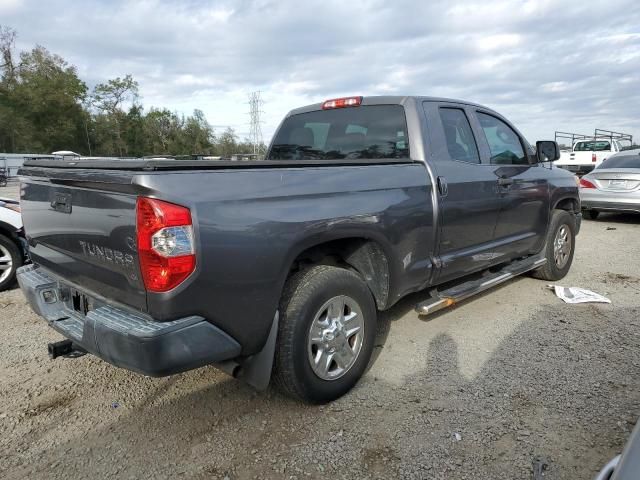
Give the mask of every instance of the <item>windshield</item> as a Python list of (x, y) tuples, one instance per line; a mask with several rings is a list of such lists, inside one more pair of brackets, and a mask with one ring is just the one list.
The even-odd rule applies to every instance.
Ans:
[(285, 119), (275, 138), (267, 159), (272, 160), (316, 160), (409, 158), (409, 149), (406, 123), (403, 106), (397, 105), (371, 105), (355, 107), (316, 111), (294, 115)]
[(611, 146), (609, 141), (583, 141), (575, 143), (574, 151), (611, 151)]
[(596, 168), (601, 169), (624, 168), (629, 168), (640, 169), (640, 155), (623, 155), (612, 157), (604, 161)]

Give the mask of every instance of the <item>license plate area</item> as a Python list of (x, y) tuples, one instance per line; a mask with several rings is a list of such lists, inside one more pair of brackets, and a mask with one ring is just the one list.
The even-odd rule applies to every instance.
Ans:
[(90, 311), (94, 309), (94, 302), (92, 298), (73, 288), (68, 288), (64, 293), (65, 304), (67, 308), (84, 317)]
[(625, 180), (614, 179), (609, 181), (609, 188), (616, 189), (627, 189), (627, 181)]

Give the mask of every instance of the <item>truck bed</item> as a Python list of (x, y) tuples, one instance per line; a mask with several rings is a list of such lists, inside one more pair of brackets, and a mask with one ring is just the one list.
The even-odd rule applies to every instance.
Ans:
[(203, 170), (237, 169), (256, 168), (288, 168), (297, 167), (320, 166), (359, 165), (368, 164), (393, 164), (414, 163), (409, 159), (369, 159), (365, 161), (358, 159), (324, 160), (298, 160), (294, 161), (270, 160), (201, 160), (113, 158), (84, 158), (78, 160), (32, 159), (25, 161), (20, 174), (29, 174), (33, 172), (28, 168), (53, 168), (99, 170), (154, 171)]
[[(22, 212), (33, 262), (88, 297), (150, 316), (160, 322), (196, 315), (208, 319), (243, 345), (243, 354), (252, 354), (262, 346), (276, 310), (280, 291), (295, 257), (315, 243), (353, 236), (374, 238), (388, 248), (390, 274), (399, 277), (388, 297), (389, 304), (428, 281), (433, 251), (433, 211), (429, 202), (431, 186), (424, 163), (406, 160), (342, 161), (197, 161), (140, 159), (136, 160), (29, 160), (21, 171), (23, 177)], [(185, 282), (167, 293), (146, 292), (142, 281), (136, 244), (136, 200), (140, 197), (154, 198), (186, 207), (192, 214), (197, 268)]]

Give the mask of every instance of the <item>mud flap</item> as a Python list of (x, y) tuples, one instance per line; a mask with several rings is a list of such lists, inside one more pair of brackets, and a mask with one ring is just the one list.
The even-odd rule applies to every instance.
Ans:
[(237, 378), (243, 381), (259, 391), (265, 390), (269, 385), (273, 364), (278, 331), (279, 317), (279, 313), (276, 312), (267, 340), (262, 350), (249, 358), (242, 363), (242, 367), (239, 372)]

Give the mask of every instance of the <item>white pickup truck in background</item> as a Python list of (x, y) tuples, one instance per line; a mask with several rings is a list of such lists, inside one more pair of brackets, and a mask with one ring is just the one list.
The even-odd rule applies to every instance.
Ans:
[(610, 156), (615, 153), (621, 151), (621, 146), (616, 140), (602, 139), (597, 139), (593, 140), (582, 140), (575, 142), (571, 151), (561, 152), (560, 159), (555, 162), (556, 166), (566, 169), (572, 172), (584, 174), (588, 173)]
[(556, 142), (561, 144), (563, 139), (567, 140), (571, 140), (572, 149), (569, 151), (561, 151), (560, 159), (553, 163), (557, 166), (580, 175), (588, 173), (610, 156), (623, 150), (623, 143), (627, 142), (632, 143), (632, 135), (600, 129), (595, 129), (594, 135), (590, 136), (563, 132), (556, 132)]

